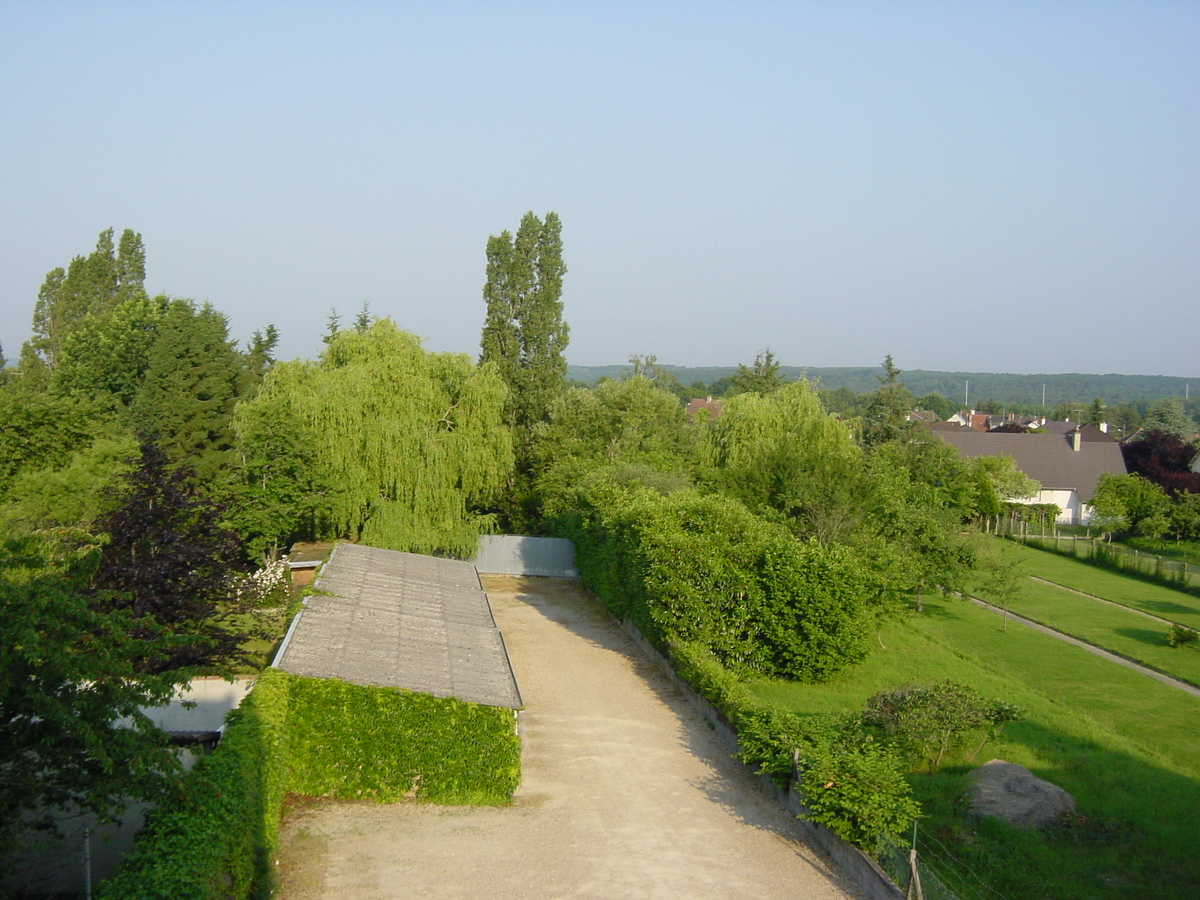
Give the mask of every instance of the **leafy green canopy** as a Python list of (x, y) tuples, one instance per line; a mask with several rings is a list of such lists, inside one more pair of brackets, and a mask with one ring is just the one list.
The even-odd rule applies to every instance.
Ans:
[(716, 486), (762, 514), (774, 514), (788, 521), (797, 533), (828, 544), (845, 541), (860, 524), (861, 512), (858, 498), (862, 454), (845, 423), (827, 414), (811, 384), (798, 380), (766, 394), (747, 392), (727, 400), (712, 432), (712, 461), (716, 471)]
[(582, 575), (617, 615), (629, 618), (652, 640), (662, 644), (674, 640), (698, 643), (736, 673), (820, 680), (865, 657), (869, 618), (865, 607), (866, 577), (854, 557), (845, 549), (798, 541), (784, 527), (758, 518), (733, 498), (681, 490), (664, 497), (643, 487), (628, 488), (596, 479), (583, 489), (574, 510), (558, 520), (562, 531), (575, 541)]
[[(266, 377), (257, 397), (238, 406), (235, 417), (243, 454), (246, 502), (278, 513), (272, 528), (276, 538), (311, 530), (318, 537), (346, 536), (375, 546), (413, 552), (472, 555), (480, 532), (490, 526), (490, 518), (473, 511), (495, 499), (513, 468), (512, 439), (502, 417), (507, 390), (493, 365), (474, 366), (465, 355), (426, 352), (418, 339), (383, 318), (362, 331), (339, 331), (331, 337), (319, 363), (296, 361), (276, 366)], [(301, 475), (311, 500), (298, 497), (287, 480)]]
[(603, 469), (625, 481), (642, 483), (666, 493), (691, 482), (689, 471), (697, 448), (697, 430), (691, 426), (676, 397), (645, 377), (636, 376), (622, 381), (602, 381), (594, 389), (572, 388), (561, 396), (552, 407), (550, 421), (536, 429), (532, 455), (534, 478), (543, 515), (554, 516), (573, 502), (574, 492), (587, 476)]
[(1140, 536), (1159, 537), (1170, 528), (1171, 499), (1160, 486), (1140, 475), (1117, 475), (1106, 473), (1101, 475), (1092, 502), (1092, 506), (1101, 526), (1118, 531), (1127, 531)]
[(88, 255), (75, 257), (67, 269), (57, 268), (48, 273), (39, 293), (33, 316), (33, 335), (22, 350), (22, 368), (28, 374), (42, 365), (52, 370), (56, 365), (64, 340), (91, 316), (98, 315), (119, 303), (142, 294), (145, 274), (145, 252), (140, 235), (126, 228), (117, 246), (113, 244), (113, 228), (99, 234), (95, 251)]
[(507, 230), (487, 241), (487, 281), (483, 291), (487, 312), (481, 340), (481, 362), (493, 362), (510, 390), (506, 408), (506, 422), (520, 431), (546, 419), (551, 404), (563, 387), (567, 365), (563, 355), (569, 339), (569, 328), (562, 318), (561, 290), (566, 267), (562, 259), (561, 221), (554, 212), (547, 213), (543, 222), (532, 212), (524, 214), (515, 237)]
[(135, 672), (134, 660), (157, 656), (163, 646), (159, 635), (128, 612), (101, 613), (88, 601), (87, 584), (97, 563), (98, 549), (87, 534), (63, 532), (53, 537), (43, 536), (5, 542), (0, 548), (0, 619), (4, 624), (4, 640), (0, 642), (0, 782), (0, 860), (15, 847), (20, 813), (50, 806), (79, 807), (107, 817), (129, 799), (152, 799), (163, 791), (177, 766), (163, 736), (140, 710), (167, 702), (180, 678), (173, 674), (149, 676)]

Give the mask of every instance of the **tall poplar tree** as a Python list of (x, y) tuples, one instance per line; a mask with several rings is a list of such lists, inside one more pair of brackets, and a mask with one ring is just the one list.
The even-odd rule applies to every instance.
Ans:
[(562, 259), (561, 223), (555, 212), (548, 212), (543, 221), (530, 211), (523, 216), (515, 236), (506, 230), (487, 241), (487, 281), (482, 292), (488, 309), (481, 339), (481, 363), (494, 363), (511, 391), (505, 419), (516, 430), (519, 443), (526, 443), (531, 426), (548, 418), (551, 405), (563, 388), (567, 365), (564, 355), (570, 330), (562, 318), (561, 283), (567, 268)]

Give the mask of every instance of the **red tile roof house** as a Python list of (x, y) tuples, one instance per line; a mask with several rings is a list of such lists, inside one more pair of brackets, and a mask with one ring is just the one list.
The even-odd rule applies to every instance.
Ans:
[(722, 401), (719, 399), (714, 399), (711, 395), (706, 398), (695, 398), (689, 401), (686, 407), (686, 412), (689, 417), (693, 417), (702, 410), (706, 411), (710, 419), (712, 419), (720, 416), (722, 411)]
[(1080, 428), (1066, 434), (1036, 433), (1029, 434), (976, 432), (966, 429), (958, 431), (936, 431), (937, 436), (955, 448), (962, 457), (1010, 456), (1018, 469), (1041, 484), (1041, 490), (1036, 497), (1017, 501), (1027, 503), (1054, 503), (1061, 509), (1058, 524), (1085, 524), (1092, 518), (1090, 504), (1102, 474), (1127, 475), (1119, 443), (1104, 436), (1104, 440), (1088, 440)]

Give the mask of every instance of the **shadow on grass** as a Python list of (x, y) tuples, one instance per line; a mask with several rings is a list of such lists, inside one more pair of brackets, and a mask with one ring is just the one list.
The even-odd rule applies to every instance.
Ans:
[(918, 612), (914, 611), (915, 615), (933, 619), (950, 620), (957, 620), (963, 618), (968, 601), (950, 597), (944, 598), (939, 597), (925, 600), (923, 611)]
[(1168, 646), (1166, 638), (1166, 631), (1165, 627), (1161, 629), (1125, 628), (1117, 628), (1113, 630), (1114, 634), (1152, 646)]
[(968, 785), (967, 772), (991, 758), (986, 747), (975, 761), (955, 761), (936, 772), (910, 776), (926, 814), (919, 829), (932, 837), (924, 852), (943, 859), (941, 869), (961, 873), (968, 882), (977, 879), (1010, 900), (1052, 897), (1062, 900), (1153, 900), (1197, 895), (1200, 884), (1200, 862), (1193, 850), (1200, 841), (1200, 819), (1193, 813), (1200, 801), (1200, 782), (1116, 750), (1025, 720), (1006, 727), (1005, 743), (1027, 746), (1048, 763), (1032, 773), (1065, 789), (1076, 800), (1076, 811), (1041, 831), (1021, 831), (996, 820), (970, 818), (962, 797)]
[(1196, 614), (1198, 610), (1195, 606), (1188, 606), (1171, 601), (1157, 600), (1143, 600), (1140, 605), (1144, 610), (1156, 613), (1160, 615), (1167, 616), (1174, 614), (1187, 614), (1192, 615)]

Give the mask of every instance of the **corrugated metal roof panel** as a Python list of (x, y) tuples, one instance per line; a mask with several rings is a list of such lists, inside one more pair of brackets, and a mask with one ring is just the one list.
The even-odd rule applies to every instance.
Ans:
[(294, 675), (336, 678), (360, 684), (400, 688), (494, 706), (520, 708), (521, 699), (504, 644), (473, 564), (345, 544), (338, 546), (316, 585), (328, 594), (311, 597), (291, 629), (275, 665)]

